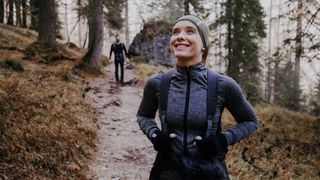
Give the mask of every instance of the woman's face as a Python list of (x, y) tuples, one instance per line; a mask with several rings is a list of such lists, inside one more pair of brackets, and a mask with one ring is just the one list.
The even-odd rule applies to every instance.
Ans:
[(195, 25), (189, 21), (178, 21), (173, 28), (171, 37), (170, 42), (170, 46), (172, 51), (174, 55), (177, 59), (177, 64), (180, 65), (186, 65), (188, 66), (196, 63), (201, 62), (203, 52), (201, 50), (203, 47), (200, 35)]

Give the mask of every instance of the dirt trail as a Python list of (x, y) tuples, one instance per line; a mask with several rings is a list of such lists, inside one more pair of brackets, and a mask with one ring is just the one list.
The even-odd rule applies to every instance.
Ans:
[(155, 156), (155, 152), (145, 136), (140, 130), (136, 121), (136, 114), (142, 95), (142, 83), (138, 81), (135, 77), (132, 69), (125, 69), (125, 85), (120, 85), (115, 82), (114, 75), (114, 66), (111, 64), (104, 69), (105, 77), (88, 80), (90, 89), (87, 94), (88, 100), (92, 102), (97, 109), (98, 127), (98, 134), (99, 142), (97, 147), (97, 151), (95, 159), (90, 166), (88, 179), (104, 179), (111, 180), (120, 179), (118, 180), (133, 179), (147, 179)]

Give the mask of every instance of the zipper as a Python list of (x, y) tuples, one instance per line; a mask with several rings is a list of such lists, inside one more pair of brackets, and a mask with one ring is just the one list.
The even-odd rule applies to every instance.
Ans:
[(184, 154), (187, 154), (187, 143), (188, 127), (187, 123), (188, 109), (189, 105), (190, 91), (190, 86), (191, 80), (190, 73), (190, 69), (191, 68), (187, 67), (187, 86), (186, 99), (185, 104), (184, 119), (183, 123), (184, 131), (184, 143), (183, 141)]

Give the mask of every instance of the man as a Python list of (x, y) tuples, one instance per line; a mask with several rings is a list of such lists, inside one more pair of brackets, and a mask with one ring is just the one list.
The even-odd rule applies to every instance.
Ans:
[(114, 52), (114, 56), (115, 72), (115, 77), (117, 82), (119, 82), (119, 77), (118, 68), (120, 64), (120, 74), (121, 72), (120, 78), (120, 82), (123, 83), (124, 81), (124, 59), (123, 50), (125, 53), (126, 58), (128, 58), (128, 54), (126, 48), (124, 44), (120, 42), (120, 38), (118, 34), (115, 37), (116, 42), (114, 42), (111, 46), (109, 59), (111, 59), (112, 53), (113, 52)]

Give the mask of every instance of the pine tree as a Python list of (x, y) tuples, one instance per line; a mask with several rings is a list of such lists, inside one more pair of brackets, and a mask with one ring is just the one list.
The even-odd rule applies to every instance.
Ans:
[(103, 1), (101, 0), (90, 0), (88, 6), (88, 13), (87, 15), (88, 19), (89, 33), (89, 37), (88, 50), (83, 59), (84, 64), (80, 65), (79, 68), (83, 68), (84, 65), (88, 65), (91, 69), (98, 71), (100, 71), (100, 62), (102, 53), (103, 41), (104, 30), (103, 11)]
[(301, 90), (295, 88), (295, 79), (294, 72), (295, 74), (294, 62), (290, 59), (290, 55), (289, 54), (285, 55), (281, 52), (280, 48), (274, 55), (275, 63), (275, 83), (274, 87), (275, 95), (274, 103), (281, 106), (288, 108), (291, 110), (299, 110), (300, 108), (300, 104), (296, 102), (300, 102), (300, 98), (299, 96), (295, 96), (296, 92)]
[(27, 15), (28, 9), (26, 0), (22, 0), (21, 4), (22, 6), (22, 27), (26, 28), (27, 26)]
[(259, 61), (258, 48), (257, 42), (260, 38), (264, 38), (266, 35), (265, 31), (266, 27), (263, 21), (264, 14), (262, 6), (258, 0), (227, 0), (225, 4), (226, 10), (225, 16), (221, 17), (220, 21), (227, 25), (227, 37), (226, 44), (228, 64), (227, 73), (239, 83), (240, 83), (248, 99), (253, 102), (259, 100), (261, 97), (260, 81), (261, 65)]
[(170, 0), (153, 5), (156, 6), (156, 5), (161, 7), (163, 14), (161, 17), (162, 19), (160, 20), (164, 20), (169, 22), (173, 22), (183, 15), (188, 15), (192, 13), (190, 10), (192, 5), (192, 7), (193, 9), (197, 15), (201, 16), (205, 11), (203, 5), (204, 5), (204, 1), (202, 0)]
[(9, 25), (13, 25), (14, 21), (13, 23), (13, 17), (14, 11), (13, 13), (14, 9), (14, 0), (9, 0), (9, 10), (7, 24)]
[(44, 1), (39, 1), (39, 18), (38, 41), (45, 44), (48, 47), (54, 47), (56, 44), (56, 20), (57, 18), (55, 1), (53, 0), (48, 0)]
[(125, 43), (126, 47), (129, 47), (129, 3), (128, 1), (130, 0), (125, 0)]
[(38, 29), (38, 25), (39, 17), (38, 19), (39, 9), (39, 1), (41, 0), (30, 0), (30, 9), (31, 21), (30, 28), (34, 30), (37, 30)]
[(20, 27), (22, 26), (21, 15), (21, 0), (15, 0), (15, 5), (16, 19), (16, 25)]
[[(295, 97), (299, 97), (301, 96), (300, 83), (300, 62), (302, 54), (303, 49), (302, 42), (302, 14), (301, 14), (303, 6), (302, 1), (303, 0), (298, 0), (297, 13), (296, 21), (297, 25), (296, 25), (295, 50), (295, 58), (294, 75), (293, 73), (294, 79), (293, 78), (294, 85), (293, 83), (294, 87), (293, 96)], [(299, 101), (294, 102), (298, 104), (299, 104)], [(299, 100), (299, 98), (296, 99)]]
[(78, 46), (81, 47), (82, 39), (82, 30), (81, 32), (82, 26), (81, 22), (82, 10), (82, 4), (81, 0), (77, 0), (77, 16), (79, 24), (78, 27), (78, 34), (79, 42)]
[(316, 85), (314, 93), (312, 99), (311, 103), (312, 109), (312, 113), (316, 116), (320, 118), (320, 74), (318, 74), (318, 78), (317, 85)]
[(122, 17), (122, 13), (125, 6), (125, 0), (104, 0), (103, 2), (107, 10), (108, 10), (105, 17), (107, 22), (110, 28), (118, 30), (122, 29), (124, 22), (124, 18)]
[(271, 52), (272, 44), (271, 46), (272, 34), (272, 29), (273, 23), (272, 19), (273, 19), (272, 13), (273, 7), (273, 0), (270, 0), (269, 18), (268, 37), (268, 56), (266, 61), (267, 71), (266, 83), (265, 92), (265, 98), (268, 102), (273, 103), (274, 97), (274, 80), (273, 82), (274, 76), (274, 68), (272, 67), (273, 63)]
[(4, 0), (0, 0), (0, 23), (3, 23), (4, 21), (4, 10), (5, 12), (4, 7)]

